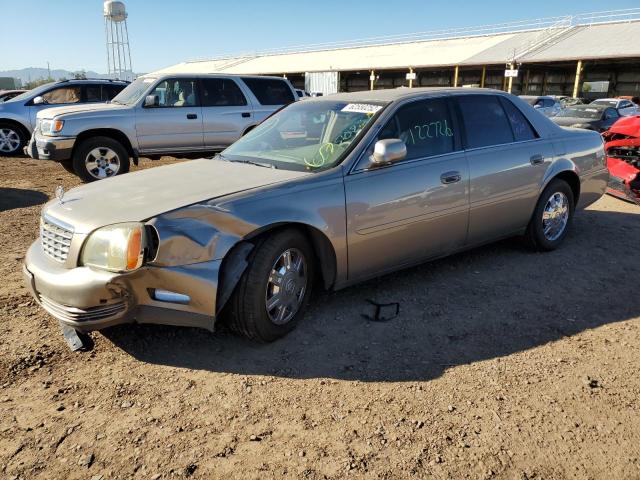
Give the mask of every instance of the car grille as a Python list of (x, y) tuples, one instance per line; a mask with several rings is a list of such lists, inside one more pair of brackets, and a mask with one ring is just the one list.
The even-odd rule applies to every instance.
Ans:
[(45, 310), (58, 319), (76, 322), (91, 321), (96, 321), (114, 317), (122, 313), (126, 310), (126, 305), (124, 301), (85, 309), (82, 309), (61, 304), (41, 295), (37, 295), (40, 303)]
[(52, 258), (60, 262), (66, 261), (73, 236), (73, 228), (46, 216), (41, 218), (41, 227), (40, 231), (41, 237), (41, 241), (44, 252)]

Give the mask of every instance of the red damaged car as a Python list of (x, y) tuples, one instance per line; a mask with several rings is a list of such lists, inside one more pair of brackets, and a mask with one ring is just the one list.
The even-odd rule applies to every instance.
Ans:
[(607, 191), (614, 196), (635, 202), (640, 205), (640, 116), (621, 117), (608, 131), (602, 134), (604, 138), (607, 157), (607, 163), (610, 174), (610, 179)]

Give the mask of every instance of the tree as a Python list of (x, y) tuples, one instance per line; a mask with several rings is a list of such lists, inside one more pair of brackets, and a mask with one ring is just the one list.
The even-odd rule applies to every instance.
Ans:
[(24, 88), (28, 90), (35, 88), (44, 84), (54, 82), (54, 79), (50, 77), (46, 78), (42, 77), (41, 78), (33, 80), (30, 81), (25, 83)]

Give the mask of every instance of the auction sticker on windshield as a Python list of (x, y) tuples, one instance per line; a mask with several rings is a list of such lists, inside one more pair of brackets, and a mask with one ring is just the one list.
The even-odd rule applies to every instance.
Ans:
[(350, 103), (345, 106), (341, 111), (344, 112), (353, 112), (357, 113), (374, 114), (383, 107), (383, 106), (370, 104)]

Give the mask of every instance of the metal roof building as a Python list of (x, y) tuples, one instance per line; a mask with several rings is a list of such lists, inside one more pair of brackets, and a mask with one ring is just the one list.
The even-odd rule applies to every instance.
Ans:
[[(434, 31), (408, 35), (380, 37), (342, 44), (330, 43), (205, 60), (187, 61), (156, 72), (257, 74), (286, 75), (298, 87), (309, 87), (316, 79), (322, 87), (327, 78), (333, 77), (334, 90), (346, 91), (402, 86), (458, 86), (469, 85), (508, 89), (514, 92), (572, 94), (576, 97), (583, 90), (584, 82), (609, 82), (606, 93), (640, 95), (640, 8), (485, 26)], [(504, 68), (519, 69), (518, 76), (509, 81), (504, 79)]]

